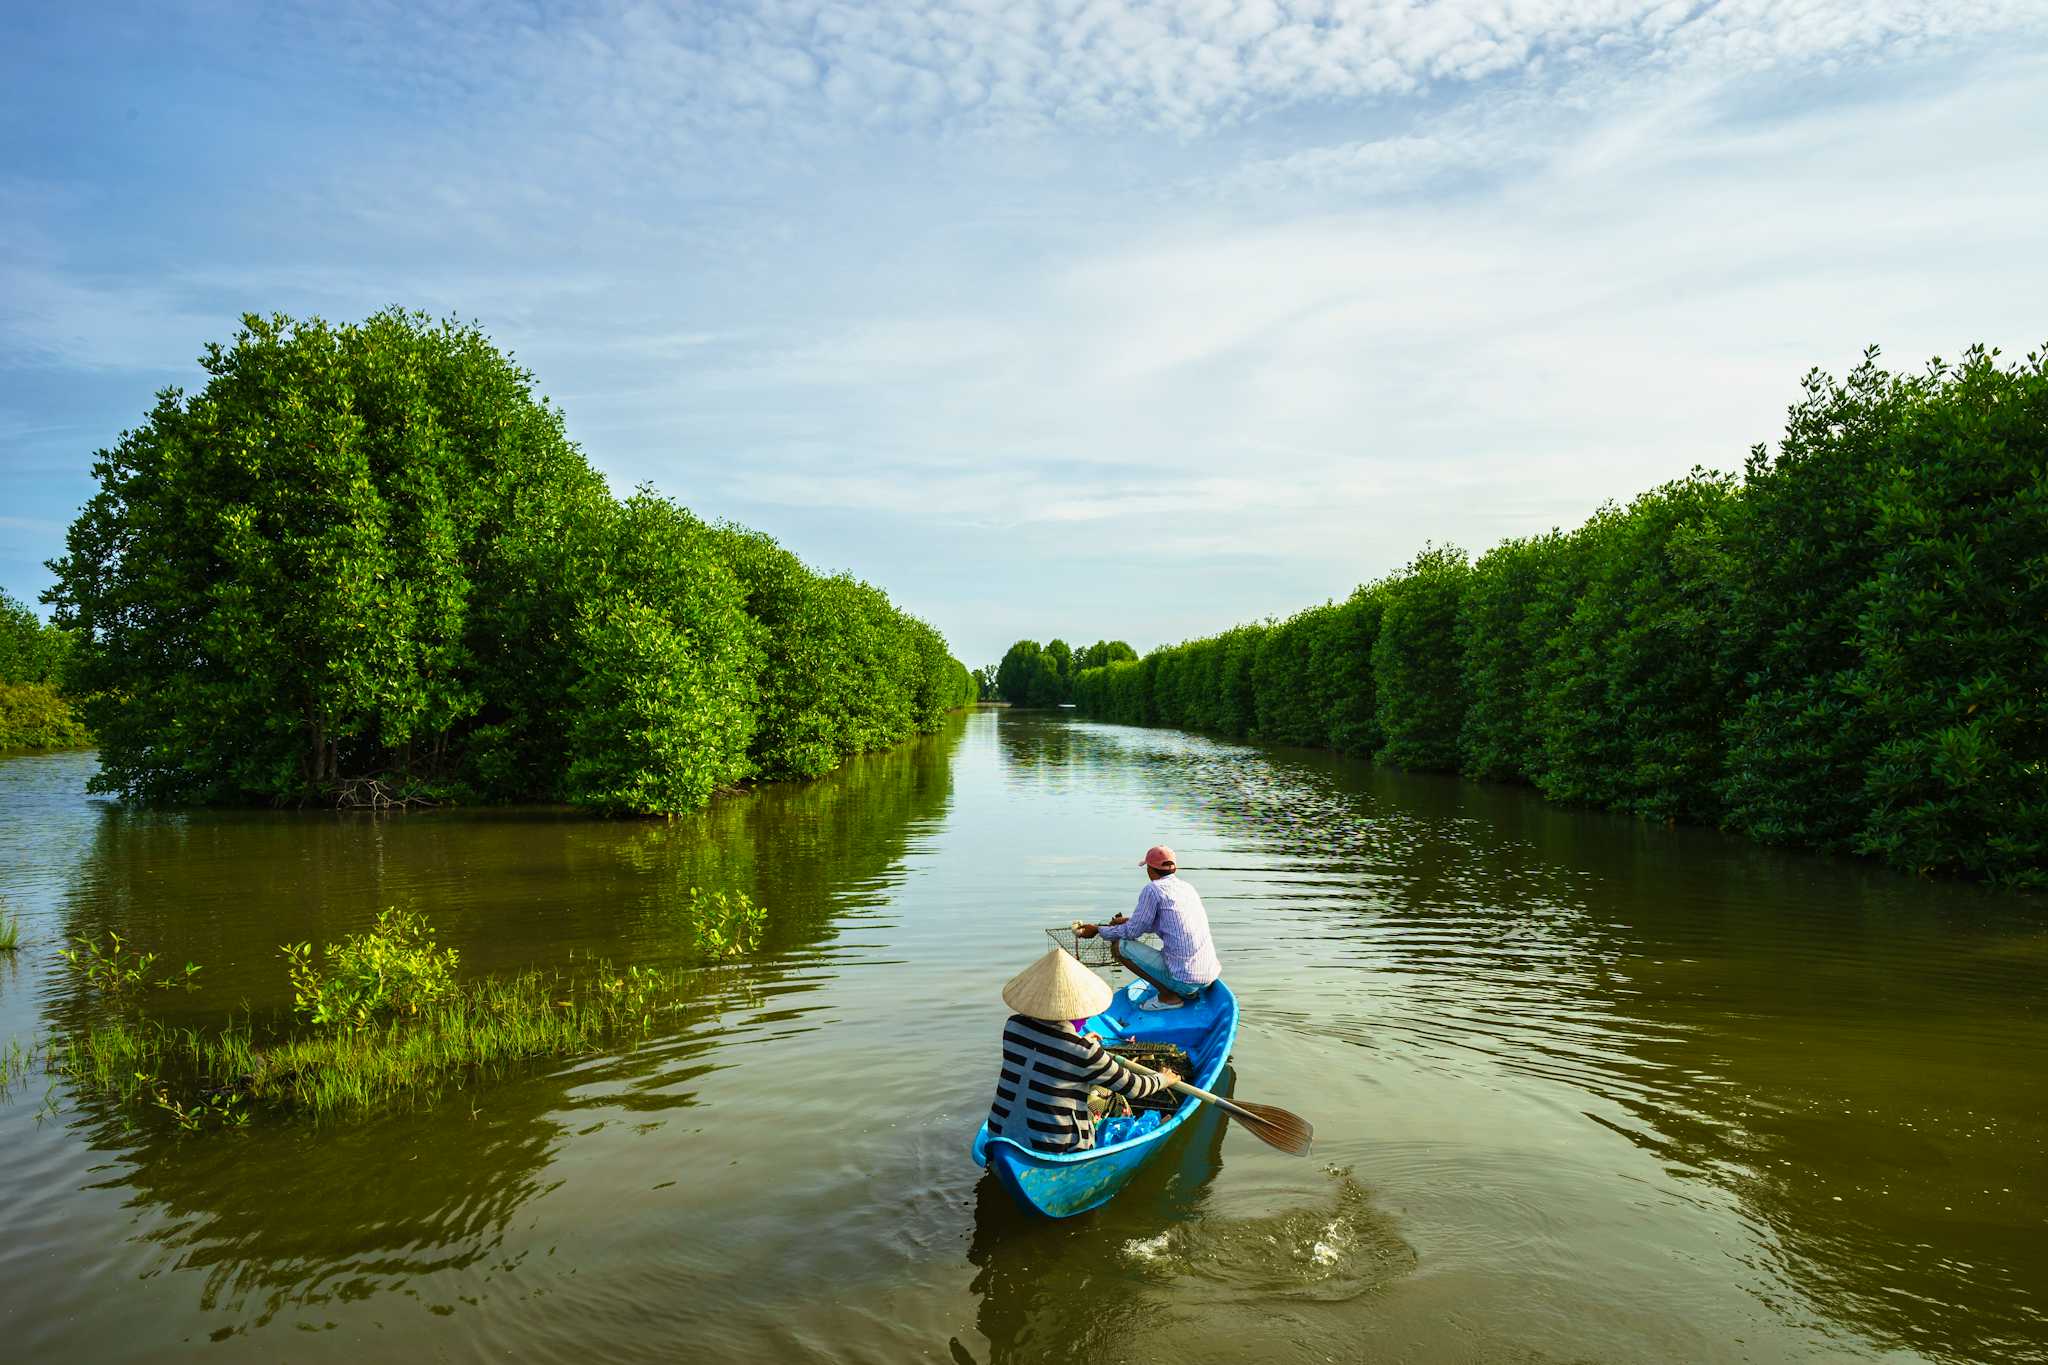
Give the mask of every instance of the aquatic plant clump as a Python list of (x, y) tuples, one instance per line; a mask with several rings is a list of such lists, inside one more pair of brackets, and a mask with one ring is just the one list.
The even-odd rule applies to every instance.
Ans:
[(689, 896), (692, 944), (698, 955), (712, 959), (724, 959), (742, 956), (757, 950), (765, 933), (767, 918), (766, 909), (741, 892), (716, 891), (707, 893), (693, 886)]
[(524, 1061), (576, 1056), (600, 1046), (638, 1040), (700, 998), (695, 971), (628, 968), (579, 977), (535, 971), (504, 979), (483, 979), (449, 991), (411, 1013), (367, 1027), (349, 1027), (262, 1043), (250, 1019), (232, 1020), (217, 1033), (170, 1027), (151, 1020), (121, 1019), (95, 1023), (47, 1045), (49, 1070), (94, 1095), (155, 1107), (189, 1130), (220, 1122), (238, 1124), (259, 1106), (316, 1118), (358, 1114), (400, 1103), (417, 1102)]
[(359, 1028), (391, 1015), (414, 1015), (455, 991), (454, 974), (459, 958), (458, 950), (437, 948), (434, 932), (419, 915), (393, 907), (380, 914), (373, 929), (324, 948), (324, 967), (314, 965), (311, 943), (285, 945), (279, 950), (288, 963), (297, 1013), (314, 1024)]
[(107, 999), (128, 999), (145, 987), (194, 989), (202, 969), (198, 964), (187, 962), (181, 972), (171, 975), (156, 975), (157, 952), (136, 949), (119, 932), (110, 930), (104, 938), (74, 937), (71, 948), (59, 949), (57, 955), (87, 988)]
[(11, 1084), (25, 1076), (33, 1059), (88, 1094), (155, 1107), (189, 1130), (220, 1124), (240, 1126), (260, 1107), (320, 1118), (428, 1098), (443, 1089), (527, 1060), (576, 1056), (606, 1045), (637, 1041), (704, 997), (704, 962), (730, 960), (758, 950), (766, 930), (766, 910), (743, 893), (690, 890), (695, 965), (664, 969), (603, 964), (577, 975), (534, 970), (503, 978), (456, 982), (457, 950), (439, 946), (433, 927), (417, 913), (394, 907), (381, 912), (371, 930), (326, 945), (316, 959), (310, 943), (283, 946), (298, 1021), (314, 1030), (271, 1039), (248, 1013), (215, 1031), (171, 1027), (141, 1014), (142, 987), (190, 986), (201, 969), (190, 962), (178, 976), (156, 975), (157, 953), (139, 950), (115, 932), (102, 941), (82, 937), (60, 955), (80, 983), (112, 1012), (29, 1047), (0, 1054), (0, 1078)]

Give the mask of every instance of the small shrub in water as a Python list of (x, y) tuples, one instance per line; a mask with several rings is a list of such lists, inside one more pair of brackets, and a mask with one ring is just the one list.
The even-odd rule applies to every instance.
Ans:
[[(109, 930), (103, 944), (99, 939), (79, 937), (72, 939), (74, 947), (59, 950), (59, 955), (82, 981), (105, 996), (117, 998), (130, 995), (150, 981), (149, 973), (157, 959), (157, 953), (137, 951), (116, 931)], [(187, 977), (197, 974), (198, 968), (188, 964)], [(167, 986), (170, 981), (158, 982)]]
[(741, 892), (730, 893), (719, 891), (707, 893), (693, 887), (689, 896), (694, 943), (701, 956), (717, 959), (737, 957), (753, 952), (758, 948), (766, 927), (766, 910)]
[(394, 907), (381, 913), (370, 933), (348, 936), (342, 943), (327, 945), (323, 951), (324, 968), (315, 966), (310, 942), (280, 948), (289, 965), (296, 1012), (313, 1023), (355, 1029), (390, 1016), (413, 1016), (454, 991), (454, 972), (459, 956), (457, 949), (437, 947), (433, 931), (421, 916)]

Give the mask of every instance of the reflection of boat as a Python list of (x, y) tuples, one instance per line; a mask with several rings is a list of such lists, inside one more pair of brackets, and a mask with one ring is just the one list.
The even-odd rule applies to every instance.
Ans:
[[(1009, 1193), (1026, 1208), (1051, 1217), (1067, 1217), (1097, 1208), (1114, 1196), (1204, 1102), (1189, 1096), (1157, 1127), (1121, 1141), (1070, 1154), (1040, 1152), (1008, 1138), (990, 1136), (985, 1122), (973, 1143), (975, 1160), (990, 1169)], [(1155, 992), (1142, 982), (1116, 994), (1108, 1007), (1084, 1026), (1104, 1037), (1173, 1043), (1187, 1050), (1195, 1074), (1187, 1079), (1197, 1087), (1214, 1090), (1228, 1060), (1237, 1029), (1238, 1005), (1228, 987), (1220, 979), (1180, 1009), (1145, 1013), (1138, 1004)]]

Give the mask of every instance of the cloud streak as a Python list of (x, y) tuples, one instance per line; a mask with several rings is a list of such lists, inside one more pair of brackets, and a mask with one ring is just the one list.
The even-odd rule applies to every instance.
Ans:
[(301, 11), (301, 25), (326, 53), (348, 53), (364, 73), (456, 106), (495, 87), (548, 96), (584, 129), (608, 120), (643, 135), (656, 118), (684, 126), (764, 129), (793, 120), (861, 127), (939, 124), (1006, 130), (1160, 128), (1191, 135), (1293, 106), (1367, 101), (1477, 84), (1514, 72), (1655, 67), (1717, 77), (1920, 50), (1931, 44), (2040, 30), (2040, 6), (2004, 0), (1961, 8), (1935, 0), (1786, 4), (1771, 0), (1675, 3), (1670, 0), (1519, 0), (1512, 4), (1402, 0), (921, 0), (915, 3), (771, 2), (746, 7), (605, 5), (574, 9), (546, 28), (509, 20), (498, 7), (465, 3), (405, 5), (375, 27), (321, 5)]

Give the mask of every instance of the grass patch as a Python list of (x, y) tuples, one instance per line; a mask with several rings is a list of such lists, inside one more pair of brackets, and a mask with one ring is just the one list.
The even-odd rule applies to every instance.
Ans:
[[(285, 945), (301, 1031), (275, 1039), (263, 1038), (253, 1017), (231, 1018), (219, 1031), (169, 1027), (132, 1007), (140, 986), (185, 984), (176, 978), (152, 981), (154, 958), (111, 936), (105, 946), (83, 939), (63, 955), (82, 984), (115, 1008), (113, 1014), (26, 1049), (0, 1052), (0, 1079), (19, 1080), (35, 1061), (83, 1094), (157, 1109), (185, 1130), (243, 1125), (262, 1110), (323, 1120), (427, 1101), (445, 1091), (535, 1060), (564, 1059), (642, 1039), (700, 1002), (704, 991), (701, 967), (597, 969), (573, 976), (542, 970), (457, 984), (452, 977), (456, 953), (436, 946), (431, 928), (416, 916), (389, 910), (371, 931), (325, 947), (317, 964), (309, 944)], [(733, 958), (758, 946), (766, 913), (742, 896), (693, 898), (695, 909), (712, 911), (712, 931), (698, 946), (701, 958)]]
[(16, 952), (20, 945), (20, 923), (18, 917), (9, 912), (0, 909), (0, 952), (11, 953)]
[(25, 1046), (17, 1039), (9, 1039), (5, 1047), (0, 1049), (0, 1096), (5, 1096), (17, 1086), (25, 1083), (32, 1071), (37, 1054), (35, 1046)]
[(318, 1031), (260, 1043), (252, 1019), (232, 1020), (217, 1033), (124, 1018), (89, 1025), (47, 1046), (47, 1068), (87, 1093), (159, 1109), (188, 1131), (214, 1124), (241, 1125), (257, 1110), (270, 1109), (318, 1119), (351, 1115), (431, 1099), (450, 1086), (497, 1074), (520, 1062), (573, 1057), (608, 1045), (638, 1041), (698, 999), (694, 970), (654, 971), (631, 968), (577, 979), (537, 971), (460, 986), (414, 1013), (371, 1026)]

